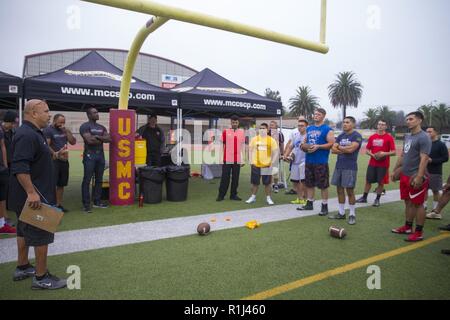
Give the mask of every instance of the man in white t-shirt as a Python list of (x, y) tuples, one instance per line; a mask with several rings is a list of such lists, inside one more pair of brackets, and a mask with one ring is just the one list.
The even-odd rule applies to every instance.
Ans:
[(290, 202), (293, 204), (297, 204), (302, 205), (306, 204), (305, 192), (306, 190), (304, 185), (305, 173), (305, 153), (300, 147), (304, 141), (306, 136), (306, 129), (308, 125), (307, 121), (303, 119), (298, 121), (298, 130), (295, 130), (291, 133), (289, 141), (284, 154), (284, 159), (287, 161), (292, 161), (291, 168), (291, 172), (290, 179), (297, 193), (297, 199)]

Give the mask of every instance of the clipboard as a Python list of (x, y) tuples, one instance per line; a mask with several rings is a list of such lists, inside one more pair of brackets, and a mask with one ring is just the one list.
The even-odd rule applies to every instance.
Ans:
[(64, 214), (62, 210), (56, 207), (43, 203), (41, 203), (41, 208), (34, 210), (28, 205), (28, 201), (26, 201), (23, 209), (18, 219), (23, 222), (31, 225), (37, 228), (47, 231), (51, 233), (55, 233), (62, 219)]

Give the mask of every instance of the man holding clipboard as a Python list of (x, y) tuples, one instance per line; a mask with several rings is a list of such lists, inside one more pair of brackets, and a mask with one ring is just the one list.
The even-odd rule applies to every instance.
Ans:
[[(54, 234), (21, 221), (20, 215), (29, 209), (38, 210), (42, 207), (41, 201), (50, 205), (54, 205), (56, 200), (52, 158), (47, 142), (41, 130), (48, 125), (50, 118), (49, 107), (45, 101), (32, 99), (25, 104), (23, 125), (17, 129), (12, 144), (12, 156), (9, 198), (11, 209), (15, 211), (18, 217), (17, 232), (18, 264), (13, 276), (14, 281), (22, 280), (33, 276), (32, 289), (57, 289), (66, 287), (66, 280), (57, 278), (49, 273), (47, 269), (47, 261), (48, 245), (54, 241)], [(36, 268), (30, 264), (28, 258), (29, 246), (34, 247), (36, 259)], [(24, 209), (25, 204), (30, 207)]]

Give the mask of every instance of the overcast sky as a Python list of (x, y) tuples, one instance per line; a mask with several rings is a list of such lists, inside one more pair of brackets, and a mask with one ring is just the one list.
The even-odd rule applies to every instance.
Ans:
[[(325, 55), (267, 41), (175, 21), (170, 21), (149, 37), (141, 51), (170, 59), (200, 70), (207, 67), (248, 89), (262, 94), (267, 87), (280, 91), (285, 105), (294, 94), (297, 86), (308, 85), (324, 107), (330, 111), (330, 118), (337, 119), (336, 112), (331, 109), (326, 89), (340, 71), (354, 71), (364, 87), (363, 97), (359, 108), (349, 112), (361, 119), (366, 108), (387, 105), (395, 109), (408, 111), (433, 101), (450, 103), (450, 18), (450, 0), (328, 0), (327, 42), (331, 51)], [(0, 0), (0, 37), (2, 44), (0, 55), (0, 70), (17, 75), (22, 75), (23, 56), (39, 52), (62, 49), (88, 47), (128, 49), (135, 35), (150, 16), (80, 1), (62, 0)], [(316, 41), (319, 37), (320, 0), (160, 0), (159, 2), (213, 15)]]

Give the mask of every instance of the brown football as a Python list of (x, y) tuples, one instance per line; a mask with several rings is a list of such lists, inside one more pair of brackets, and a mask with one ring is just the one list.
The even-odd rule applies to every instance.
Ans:
[(312, 146), (313, 145), (305, 143), (301, 145), (301, 149), (305, 152), (308, 152), (309, 150)]
[(343, 228), (342, 228), (335, 226), (330, 226), (329, 228), (329, 232), (330, 236), (335, 237), (333, 238), (343, 239), (347, 234), (346, 230)]
[(208, 223), (204, 222), (202, 223), (200, 223), (197, 228), (197, 231), (199, 235), (207, 235), (210, 231), (210, 225)]
[(375, 156), (377, 160), (381, 160), (387, 157), (385, 156), (381, 156), (382, 151), (378, 151), (380, 152), (375, 153)]

